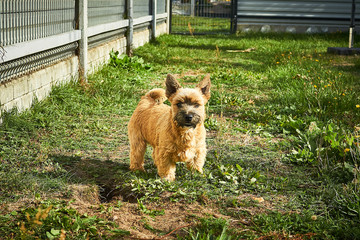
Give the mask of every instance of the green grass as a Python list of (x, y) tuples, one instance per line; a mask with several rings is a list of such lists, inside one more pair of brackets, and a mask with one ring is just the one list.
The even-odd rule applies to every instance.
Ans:
[[(63, 86), (55, 87), (48, 99), (34, 104), (31, 109), (20, 114), (15, 111), (4, 113), (3, 123), (0, 127), (0, 202), (1, 206), (0, 235), (12, 239), (59, 239), (61, 234), (70, 239), (117, 239), (127, 235), (152, 238), (169, 234), (179, 239), (358, 239), (360, 235), (360, 168), (360, 124), (360, 60), (358, 56), (338, 56), (325, 53), (328, 46), (347, 46), (347, 35), (342, 33), (317, 35), (267, 34), (248, 33), (235, 35), (189, 36), (164, 35), (153, 42), (135, 50), (135, 59), (124, 58), (112, 53), (112, 61), (90, 77), (88, 83), (79, 83), (75, 80)], [(129, 172), (129, 151), (126, 125), (142, 94), (151, 88), (162, 87), (167, 73), (178, 74), (183, 85), (193, 86), (207, 73), (211, 74), (212, 96), (207, 107), (208, 153), (203, 175), (189, 172), (182, 164), (178, 164), (175, 183), (167, 183), (158, 178), (149, 150), (146, 154), (146, 173)], [(129, 226), (118, 220), (123, 218), (128, 222), (134, 221), (130, 216), (137, 216), (138, 220)]]

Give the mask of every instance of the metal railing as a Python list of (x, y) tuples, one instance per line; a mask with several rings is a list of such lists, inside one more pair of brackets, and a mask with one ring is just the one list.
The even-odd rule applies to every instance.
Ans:
[(73, 30), (74, 13), (75, 1), (71, 0), (35, 0), (31, 1), (25, 0), (2, 0), (0, 4), (1, 6), (1, 15), (0, 26), (1, 32), (0, 37), (0, 41), (3, 47), (6, 46), (18, 43), (46, 37), (66, 32)]
[[(81, 51), (87, 51), (87, 38), (104, 40), (101, 34), (108, 35), (111, 31), (118, 32), (122, 29), (129, 32), (133, 33), (133, 30), (128, 31), (130, 27), (147, 23), (155, 36), (156, 27), (156, 21), (167, 19), (166, 5), (167, 0), (47, 0), (2, 0), (0, 3), (0, 83), (7, 81), (13, 78), (72, 56), (78, 51), (81, 56)], [(86, 36), (86, 48), (82, 49), (78, 48), (84, 40), (84, 36)], [(127, 35), (128, 39), (128, 47), (131, 47), (132, 36)], [(81, 26), (81, 21), (86, 18), (87, 26)], [(86, 3), (87, 10), (82, 9), (83, 3)], [(133, 8), (130, 15), (130, 5)], [(83, 15), (84, 11), (88, 13), (86, 16)], [(96, 45), (92, 42), (91, 46)], [(87, 35), (83, 35), (84, 31)]]

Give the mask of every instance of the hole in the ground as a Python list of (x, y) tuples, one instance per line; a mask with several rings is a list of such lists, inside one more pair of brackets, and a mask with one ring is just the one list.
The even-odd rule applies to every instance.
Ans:
[(134, 203), (138, 202), (136, 201), (144, 195), (141, 194), (136, 194), (132, 192), (130, 187), (108, 186), (110, 185), (99, 185), (100, 201), (103, 203), (110, 202), (115, 199), (121, 200), (127, 202)]

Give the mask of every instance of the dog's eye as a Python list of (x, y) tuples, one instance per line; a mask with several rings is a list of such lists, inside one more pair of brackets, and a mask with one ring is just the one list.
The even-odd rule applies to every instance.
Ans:
[(182, 105), (182, 103), (180, 102), (176, 104), (179, 109)]
[(200, 104), (196, 104), (198, 103), (194, 104), (194, 107), (197, 108), (201, 105)]

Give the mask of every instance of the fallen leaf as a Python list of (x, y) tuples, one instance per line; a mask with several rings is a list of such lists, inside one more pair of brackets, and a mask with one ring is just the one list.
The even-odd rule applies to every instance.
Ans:
[(236, 53), (242, 53), (251, 52), (255, 50), (255, 48), (247, 48), (249, 49), (241, 50), (226, 50), (227, 52)]
[(264, 202), (265, 200), (261, 197), (254, 197), (252, 198), (255, 202), (256, 201), (260, 203)]

